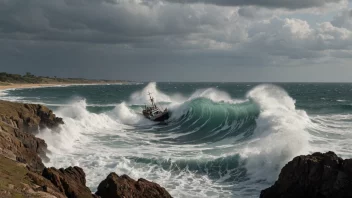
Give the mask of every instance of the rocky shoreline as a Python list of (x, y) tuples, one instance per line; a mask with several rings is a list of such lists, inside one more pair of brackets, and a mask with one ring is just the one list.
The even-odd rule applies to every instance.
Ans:
[(91, 197), (112, 198), (118, 197), (131, 198), (140, 197), (169, 198), (171, 196), (164, 188), (157, 184), (144, 179), (140, 179), (136, 181), (125, 175), (119, 176), (115, 173), (110, 173), (105, 180), (101, 182), (96, 193), (92, 194), (90, 190), (86, 185), (85, 173), (81, 167), (70, 167), (57, 169), (53, 167), (49, 168), (44, 166), (43, 161), (49, 160), (46, 154), (48, 151), (45, 141), (35, 136), (39, 128), (47, 127), (54, 130), (60, 125), (65, 123), (63, 119), (55, 116), (51, 110), (42, 105), (30, 104), (26, 104), (4, 101), (0, 101), (0, 197), (4, 198), (19, 197), (33, 197), (62, 198), (66, 197), (71, 198), (87, 198)]

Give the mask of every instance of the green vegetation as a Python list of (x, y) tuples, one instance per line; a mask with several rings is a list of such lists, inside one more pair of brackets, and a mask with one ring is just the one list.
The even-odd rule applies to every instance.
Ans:
[(53, 84), (60, 83), (64, 84), (66, 83), (68, 84), (73, 83), (71, 84), (78, 83), (118, 83), (123, 81), (113, 80), (94, 80), (79, 78), (64, 78), (50, 77), (36, 76), (27, 71), (25, 75), (14, 74), (10, 74), (5, 72), (0, 72), (0, 85), (7, 85), (11, 83), (18, 84), (22, 83), (25, 84)]
[(4, 83), (42, 83), (43, 81), (43, 79), (39, 77), (37, 77), (28, 72), (24, 75), (23, 76), (18, 74), (10, 74), (3, 72), (1, 73), (0, 74), (0, 81)]
[(21, 185), (23, 189), (23, 184), (31, 184), (29, 180), (26, 176), (26, 175), (28, 171), (24, 165), (15, 162), (0, 155), (0, 162), (1, 160), (0, 167), (0, 197), (22, 197), (21, 187)]

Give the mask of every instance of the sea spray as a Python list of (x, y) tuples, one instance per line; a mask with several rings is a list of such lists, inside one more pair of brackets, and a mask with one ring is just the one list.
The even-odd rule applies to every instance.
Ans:
[(117, 121), (123, 124), (129, 125), (144, 124), (152, 124), (152, 122), (148, 120), (141, 114), (137, 113), (128, 107), (126, 103), (124, 102), (120, 103), (122, 104), (115, 105), (117, 106), (111, 111), (106, 114), (113, 118)]
[(232, 104), (236, 103), (240, 103), (245, 102), (244, 100), (236, 99), (231, 98), (230, 94), (227, 93), (227, 92), (219, 90), (215, 88), (208, 88), (206, 89), (200, 89), (195, 91), (188, 99), (188, 100), (192, 100), (198, 98), (207, 98), (214, 102), (219, 102), (232, 103)]
[(140, 91), (138, 91), (134, 93), (130, 96), (130, 103), (133, 104), (139, 104), (143, 105), (144, 104), (149, 103), (150, 99), (149, 98), (149, 94), (150, 94), (157, 99), (157, 102), (172, 102), (172, 101), (171, 97), (170, 97), (157, 89), (156, 84), (155, 82), (151, 82), (144, 88)]
[(266, 179), (271, 182), (275, 181), (283, 165), (297, 155), (308, 152), (308, 133), (305, 129), (310, 122), (309, 118), (305, 111), (295, 109), (295, 101), (282, 89), (273, 85), (261, 85), (251, 90), (247, 95), (248, 98), (259, 105), (261, 111), (259, 116), (256, 121), (257, 126), (255, 130), (254, 129), (253, 139), (243, 151), (242, 155), (248, 157), (246, 167), (251, 177), (257, 180)]
[(86, 109), (87, 105), (86, 100), (82, 99), (81, 100), (75, 101), (70, 104), (66, 106), (61, 107), (55, 111), (55, 114), (60, 117), (64, 118), (65, 124), (54, 130), (42, 129), (38, 135), (38, 136), (46, 141), (50, 148), (48, 149), (55, 150), (59, 153), (64, 153), (68, 151), (72, 151), (75, 144), (83, 144), (84, 142), (88, 142), (89, 137), (83, 134), (92, 133), (96, 133), (97, 130), (103, 130), (112, 129), (116, 127), (117, 123), (112, 119), (108, 116), (104, 114), (99, 114), (91, 113)]

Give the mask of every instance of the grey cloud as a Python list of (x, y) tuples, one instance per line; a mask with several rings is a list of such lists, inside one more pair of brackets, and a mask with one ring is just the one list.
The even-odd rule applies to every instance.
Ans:
[(211, 23), (215, 25), (218, 23), (211, 19), (200, 19), (195, 17), (192, 8), (179, 8), (174, 9), (169, 6), (165, 6), (161, 9), (148, 7), (140, 4), (126, 2), (118, 3), (106, 3), (106, 1), (81, 0), (67, 1), (59, 0), (55, 1), (51, 0), (46, 1), (34, 0), (25, 1), (17, 0), (10, 1), (1, 0), (0, 25), (0, 33), (2, 38), (23, 39), (51, 40), (93, 42), (128, 43), (134, 40), (138, 42), (144, 39), (149, 39), (164, 35), (183, 35), (198, 31), (199, 23), (206, 25)]
[(269, 21), (263, 21), (251, 24), (248, 30), (248, 39), (235, 51), (246, 51), (249, 53), (277, 57), (278, 63), (280, 59), (279, 57), (286, 57), (292, 60), (303, 60), (301, 59), (313, 60), (324, 59), (328, 57), (332, 58), (334, 57), (339, 58), (335, 55), (342, 51), (350, 50), (352, 45), (352, 32), (345, 29), (342, 29), (334, 26), (328, 22), (321, 24), (317, 27), (313, 28), (305, 21), (297, 19), (284, 19), (274, 18)]
[[(253, 6), (234, 8), (199, 4), (193, 5), (183, 5), (166, 2), (161, 3), (157, 0), (148, 1), (108, 0), (13, 0), (9, 1), (0, 0), (0, 64), (10, 63), (38, 65), (45, 60), (47, 65), (52, 60), (55, 68), (65, 64), (65, 70), (71, 67), (84, 69), (84, 65), (91, 65), (93, 72), (100, 72), (94, 67), (101, 64), (112, 70), (116, 67), (120, 68), (122, 76), (130, 76), (141, 67), (152, 67), (161, 71), (170, 70), (181, 73), (173, 66), (182, 67), (188, 67), (194, 70), (200, 67), (209, 69), (218, 63), (227, 69), (232, 66), (247, 66), (252, 67), (265, 66), (302, 64), (298, 61), (311, 64), (323, 60), (343, 57), (347, 59), (352, 45), (351, 31), (347, 28), (348, 20), (345, 15), (337, 16), (333, 22), (311, 25), (305, 20), (271, 17), (270, 9)], [(346, 55), (339, 56), (340, 52)]]
[(335, 17), (334, 18), (332, 22), (333, 25), (337, 27), (346, 28), (352, 30), (352, 10), (345, 10)]
[(2, 5), (0, 15), (0, 39), (6, 39), (17, 40), (58, 41), (92, 43), (109, 44), (127, 44), (130, 46), (138, 48), (170, 48), (175, 50), (188, 48), (192, 49), (201, 48), (212, 48), (213, 43), (217, 42), (221, 43), (238, 41), (245, 37), (245, 33), (238, 27), (235, 33), (232, 28), (233, 22), (237, 18), (236, 14), (231, 15), (226, 9), (218, 7), (210, 7), (200, 8), (192, 6), (181, 6), (173, 4), (166, 4), (160, 5), (155, 1), (153, 6), (131, 1), (81, 0), (49, 0), (45, 1), (37, 0), (31, 0), (27, 1), (15, 0), (10, 1), (0, 0)]
[(329, 3), (337, 3), (341, 1), (342, 0), (263, 0), (211, 0), (166, 0), (173, 3), (198, 3), (211, 4), (221, 6), (257, 6), (273, 8), (299, 9), (306, 8), (316, 7), (320, 7), (325, 5)]
[(265, 9), (265, 10), (262, 8), (254, 6), (243, 6), (238, 9), (238, 14), (243, 17), (250, 19), (267, 18), (272, 16), (273, 14), (274, 13), (270, 10)]

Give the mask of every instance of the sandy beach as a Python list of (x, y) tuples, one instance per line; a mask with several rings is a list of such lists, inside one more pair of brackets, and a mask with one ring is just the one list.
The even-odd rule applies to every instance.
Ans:
[(17, 84), (1, 85), (0, 83), (0, 90), (12, 89), (23, 88), (30, 88), (47, 87), (64, 86), (84, 85), (102, 85), (107, 84), (105, 85), (112, 84), (122, 84), (120, 83), (109, 83), (106, 82), (102, 83), (59, 83), (47, 84), (49, 83), (43, 84)]
[(61, 84), (10, 84), (8, 85), (0, 85), (0, 90), (3, 90), (17, 88), (27, 88), (42, 87), (47, 87), (54, 86), (63, 85)]

